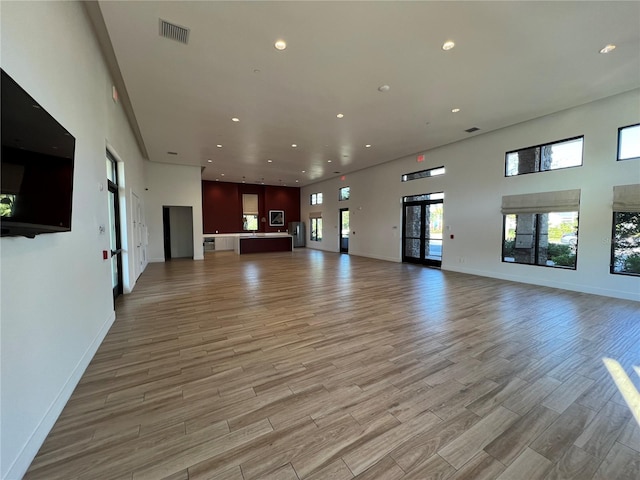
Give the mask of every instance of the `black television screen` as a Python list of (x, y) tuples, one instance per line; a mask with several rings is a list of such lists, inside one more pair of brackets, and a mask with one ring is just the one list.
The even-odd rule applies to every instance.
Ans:
[(71, 231), (71, 221), (75, 138), (50, 115), (2, 69), (1, 74), (1, 115), (0, 228), (2, 236), (20, 236), (33, 237), (38, 234)]

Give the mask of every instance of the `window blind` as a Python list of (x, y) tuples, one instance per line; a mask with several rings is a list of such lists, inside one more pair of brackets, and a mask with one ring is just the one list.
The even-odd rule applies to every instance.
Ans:
[(258, 215), (258, 194), (242, 194), (243, 208), (243, 214), (248, 215)]
[(501, 212), (505, 215), (510, 214), (533, 213), (564, 212), (575, 211), (579, 211), (580, 195), (580, 189), (515, 195), (503, 196)]
[(310, 212), (309, 214), (309, 218), (322, 218), (322, 212)]
[(613, 186), (613, 212), (640, 212), (640, 184), (630, 184), (632, 185)]

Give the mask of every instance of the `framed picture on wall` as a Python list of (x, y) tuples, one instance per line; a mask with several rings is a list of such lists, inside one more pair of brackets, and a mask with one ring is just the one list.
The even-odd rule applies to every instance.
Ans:
[(270, 210), (269, 213), (269, 225), (272, 226), (276, 227), (280, 227), (285, 225), (284, 218), (284, 211), (280, 210)]

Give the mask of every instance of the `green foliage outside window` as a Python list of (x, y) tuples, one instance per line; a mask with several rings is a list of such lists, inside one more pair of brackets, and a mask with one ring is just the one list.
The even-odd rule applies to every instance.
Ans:
[(612, 273), (622, 273), (627, 274), (640, 275), (640, 212), (616, 212), (614, 215), (614, 229), (612, 243)]

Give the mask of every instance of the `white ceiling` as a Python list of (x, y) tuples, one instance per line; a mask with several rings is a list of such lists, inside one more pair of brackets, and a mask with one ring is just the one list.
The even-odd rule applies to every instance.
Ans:
[[(150, 161), (203, 166), (202, 179), (277, 185), (301, 186), (477, 135), (601, 98), (640, 87), (640, 2), (243, 2), (99, 1), (99, 5)], [(188, 46), (159, 36), (159, 18), (191, 29)], [(618, 46), (612, 53), (600, 54), (599, 50), (609, 42)], [(284, 39), (288, 46), (283, 52), (274, 49), (276, 39)], [(441, 45), (448, 40), (456, 41), (455, 49), (443, 51)], [(379, 85), (390, 85), (387, 93), (378, 92)], [(480, 131), (469, 135), (464, 129), (479, 127)]]

